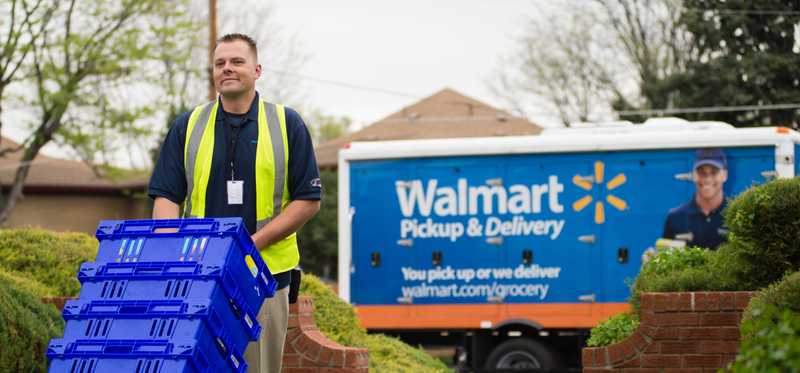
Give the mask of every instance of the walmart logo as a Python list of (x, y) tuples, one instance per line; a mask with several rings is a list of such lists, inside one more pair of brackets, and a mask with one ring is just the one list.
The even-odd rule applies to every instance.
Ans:
[[(587, 177), (579, 175), (575, 175), (572, 180), (575, 185), (587, 191), (592, 191), (594, 184), (601, 185), (604, 181), (605, 164), (600, 161), (596, 161), (594, 165), (594, 176)], [(605, 221), (605, 209), (603, 201), (596, 201), (594, 204), (594, 220), (596, 224), (603, 224)], [(605, 184), (606, 190), (611, 191), (626, 183), (627, 179), (624, 173), (618, 174)], [(611, 194), (607, 194), (606, 198), (606, 202), (618, 210), (623, 211), (628, 207), (627, 203), (623, 200)], [(574, 202), (572, 206), (574, 211), (579, 212), (583, 210), (593, 202), (593, 195), (587, 195)]]

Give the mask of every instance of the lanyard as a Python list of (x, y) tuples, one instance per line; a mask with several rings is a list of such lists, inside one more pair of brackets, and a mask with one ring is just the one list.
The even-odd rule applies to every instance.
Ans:
[(227, 149), (227, 158), (230, 166), (231, 178), (232, 181), (235, 180), (235, 166), (234, 168), (236, 149), (241, 128), (244, 124), (245, 118), (237, 125), (233, 125), (226, 115), (226, 123), (230, 128), (231, 132), (230, 143)]

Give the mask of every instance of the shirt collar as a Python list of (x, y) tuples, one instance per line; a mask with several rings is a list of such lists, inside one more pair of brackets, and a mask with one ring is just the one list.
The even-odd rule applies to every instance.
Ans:
[[(258, 122), (258, 112), (259, 106), (258, 104), (260, 96), (257, 91), (256, 94), (247, 113), (245, 114), (248, 120)], [(217, 117), (216, 121), (224, 121), (224, 115), (222, 115), (224, 112), (222, 105), (221, 100), (218, 108)], [(219, 101), (219, 97), (216, 99)]]
[[(694, 194), (689, 203), (689, 212), (693, 214), (703, 214), (703, 213), (696, 201)], [(724, 210), (727, 205), (728, 199), (723, 195), (723, 201), (721, 205), (715, 209), (711, 211), (710, 215), (717, 214)]]

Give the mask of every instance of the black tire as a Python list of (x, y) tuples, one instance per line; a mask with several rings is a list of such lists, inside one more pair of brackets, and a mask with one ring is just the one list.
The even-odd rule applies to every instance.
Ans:
[(488, 357), (485, 365), (485, 369), (498, 369), (528, 371), (532, 369), (552, 370), (561, 368), (560, 359), (550, 349), (539, 342), (528, 338), (514, 338), (506, 341), (495, 347)]

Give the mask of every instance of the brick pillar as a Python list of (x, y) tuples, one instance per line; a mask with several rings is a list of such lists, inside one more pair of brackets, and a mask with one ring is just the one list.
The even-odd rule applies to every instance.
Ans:
[(689, 292), (685, 293), (642, 293), (640, 316), (641, 324), (633, 334), (619, 343), (599, 348), (583, 348), (582, 361), (585, 373), (614, 372), (691, 372), (715, 371), (736, 359), (740, 341), (739, 326), (741, 315), (755, 292)]
[(283, 364), (283, 373), (332, 373), (336, 372), (349, 373), (368, 373), (369, 358), (367, 350), (362, 348), (345, 347), (328, 339), (317, 329), (313, 317), (313, 307), (312, 300), (306, 296), (300, 296), (297, 302), (290, 306), (290, 312), (287, 335), (284, 349)]

